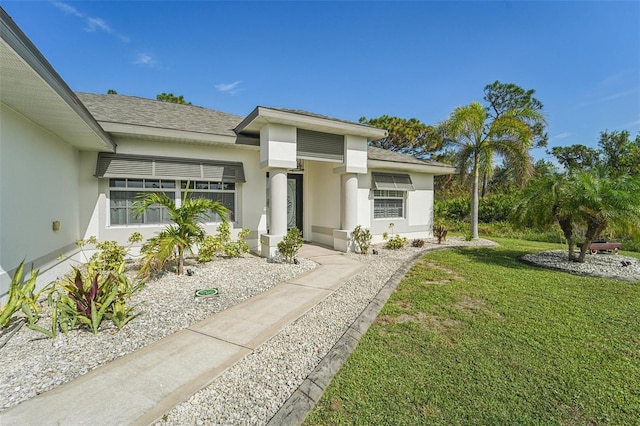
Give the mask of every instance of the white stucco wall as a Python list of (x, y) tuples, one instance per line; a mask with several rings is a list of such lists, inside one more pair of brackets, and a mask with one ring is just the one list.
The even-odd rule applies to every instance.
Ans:
[(324, 244), (333, 245), (333, 229), (340, 229), (341, 206), (340, 201), (341, 195), (340, 182), (340, 174), (333, 173), (333, 163), (309, 161), (305, 163), (305, 178), (308, 183), (308, 193), (303, 194), (309, 201), (305, 204), (305, 208), (311, 208), (311, 213), (312, 241)]
[[(79, 152), (73, 147), (46, 130), (0, 103), (0, 296), (6, 293), (10, 279), (6, 271), (12, 272), (24, 258), (27, 275), (32, 263), (44, 272), (57, 263), (57, 255), (74, 248), (74, 243), (80, 236), (79, 187)], [(50, 275), (42, 273), (38, 284), (47, 284)], [(52, 231), (53, 221), (60, 221), (61, 227), (59, 231)]]
[[(393, 234), (400, 234), (408, 238), (427, 238), (433, 236), (433, 199), (434, 195), (433, 180), (433, 175), (413, 172), (400, 172), (396, 170), (386, 169), (388, 170), (373, 170), (375, 171), (393, 173), (409, 173), (415, 189), (406, 193), (404, 218), (382, 219), (373, 219), (373, 195), (371, 191), (369, 196), (371, 231), (375, 236), (374, 242), (378, 242), (382, 241), (381, 235), (385, 232), (391, 233), (390, 223), (394, 223)], [(367, 177), (370, 184), (371, 176), (370, 172)]]

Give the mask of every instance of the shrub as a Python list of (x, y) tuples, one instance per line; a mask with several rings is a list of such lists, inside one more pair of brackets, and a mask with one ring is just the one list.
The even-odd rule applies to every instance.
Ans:
[(389, 249), (396, 250), (402, 248), (407, 242), (407, 238), (402, 237), (399, 235), (395, 235), (388, 240), (385, 246), (385, 247)]
[(424, 246), (425, 242), (423, 239), (413, 239), (411, 245), (413, 246), (411, 247), (421, 248)]
[(92, 264), (94, 269), (101, 271), (117, 271), (125, 261), (127, 256), (129, 256), (131, 247), (136, 243), (142, 241), (143, 237), (140, 233), (135, 232), (128, 238), (129, 246), (123, 246), (114, 241), (98, 241), (94, 235), (85, 240), (77, 240), (76, 244), (84, 254), (84, 248), (87, 244), (91, 244), (95, 245), (97, 252), (92, 255), (88, 263)]
[(360, 253), (366, 254), (371, 244), (372, 235), (369, 229), (363, 228), (359, 225), (353, 230), (352, 236), (353, 240), (357, 247)]
[(441, 245), (442, 241), (446, 241), (446, 238), (448, 231), (444, 225), (440, 224), (434, 226), (433, 229), (434, 236), (437, 238), (437, 243)]
[(277, 244), (279, 253), (281, 254), (288, 263), (292, 263), (299, 250), (303, 246), (303, 241), (300, 230), (295, 227), (288, 231), (283, 240)]
[(222, 222), (217, 229), (218, 234), (214, 236), (206, 236), (199, 248), (198, 259), (199, 262), (207, 262), (212, 260), (215, 255), (222, 253), (228, 257), (240, 257), (245, 253), (249, 252), (249, 248), (246, 239), (251, 230), (245, 229), (239, 232), (238, 240), (232, 241), (230, 236), (231, 234), (229, 224)]

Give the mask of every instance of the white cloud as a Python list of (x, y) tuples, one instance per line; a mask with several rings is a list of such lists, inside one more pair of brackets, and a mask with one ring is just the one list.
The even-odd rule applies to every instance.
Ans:
[(219, 92), (234, 94), (243, 89), (238, 88), (239, 84), (240, 86), (241, 81), (236, 81), (232, 83), (219, 83), (214, 86)]
[(150, 55), (146, 53), (139, 53), (134, 61), (134, 64), (147, 65), (153, 65), (157, 63), (156, 59), (154, 58)]
[(81, 12), (69, 4), (62, 2), (52, 2), (51, 4), (66, 14), (81, 18), (85, 23), (84, 30), (88, 32), (95, 32), (98, 30), (104, 31), (117, 37), (124, 43), (129, 43), (130, 41), (129, 37), (115, 32), (107, 23), (104, 19), (97, 17), (90, 17), (86, 16)]
[(79, 17), (83, 17), (83, 15), (76, 9), (70, 5), (62, 2), (52, 2), (53, 5), (62, 11), (67, 14), (70, 14)]
[(91, 32), (95, 31), (96, 29), (100, 29), (110, 33), (112, 32), (112, 29), (107, 25), (105, 21), (99, 18), (96, 18), (91, 17), (87, 18), (87, 26), (85, 29), (86, 31)]

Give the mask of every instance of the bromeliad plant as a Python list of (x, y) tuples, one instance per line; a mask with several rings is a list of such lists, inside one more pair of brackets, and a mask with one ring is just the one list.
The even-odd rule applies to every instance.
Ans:
[(165, 207), (172, 222), (155, 237), (149, 239), (143, 246), (142, 252), (144, 257), (143, 265), (141, 272), (148, 274), (155, 270), (161, 270), (168, 261), (175, 258), (177, 262), (176, 274), (180, 275), (184, 273), (184, 262), (185, 252), (193, 252), (193, 247), (201, 243), (205, 237), (205, 232), (202, 225), (208, 215), (212, 212), (218, 215), (223, 222), (227, 222), (229, 210), (219, 202), (202, 198), (190, 197), (186, 189), (180, 207), (176, 206), (175, 201), (163, 193), (151, 193), (141, 196), (134, 204), (138, 218), (145, 210), (153, 206), (160, 206)]
[(1, 307), (0, 312), (0, 327), (8, 327), (14, 314), (21, 310), (27, 315), (28, 322), (36, 322), (39, 315), (39, 309), (36, 303), (40, 295), (47, 287), (35, 292), (37, 277), (39, 272), (32, 269), (30, 277), (26, 282), (23, 279), (24, 259), (18, 267), (9, 285), (9, 298), (7, 304)]
[[(119, 330), (131, 320), (142, 313), (135, 312), (135, 308), (127, 306), (127, 302), (132, 295), (144, 287), (144, 281), (133, 281), (124, 274), (124, 262), (117, 270), (104, 273), (95, 269), (95, 265), (89, 263), (84, 271), (74, 267), (74, 273), (67, 274), (63, 280), (57, 282), (59, 290), (53, 306), (56, 311), (58, 324), (63, 333), (78, 326), (87, 326), (94, 334), (98, 333), (100, 326), (105, 319), (110, 319)], [(55, 334), (55, 329), (53, 325), (52, 330)]]

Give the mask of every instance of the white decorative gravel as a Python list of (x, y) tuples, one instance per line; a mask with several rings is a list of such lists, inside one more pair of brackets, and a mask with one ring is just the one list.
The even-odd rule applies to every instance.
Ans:
[[(252, 255), (234, 259), (216, 258), (211, 262), (203, 264), (187, 261), (187, 267), (195, 272), (193, 276), (168, 274), (147, 283), (145, 289), (133, 296), (132, 301), (144, 313), (130, 322), (119, 333), (109, 320), (104, 321), (99, 334), (95, 335), (88, 331), (73, 330), (67, 336), (61, 333), (53, 340), (24, 326), (0, 350), (0, 412), (8, 408), (71, 380), (96, 368), (145, 346), (245, 300), (317, 266), (314, 262), (302, 259), (299, 265), (272, 263)], [(219, 288), (220, 295), (209, 298), (194, 299), (195, 289)], [(39, 326), (50, 328), (50, 310), (43, 306)], [(0, 344), (8, 337), (2, 336)]]
[[(523, 256), (523, 260), (530, 263), (547, 268), (561, 270), (578, 275), (611, 278), (628, 281), (640, 281), (640, 259), (626, 256), (606, 253), (588, 254), (583, 263), (568, 260), (568, 250), (554, 250), (550, 251), (528, 254)], [(624, 262), (629, 264), (623, 266)]]

